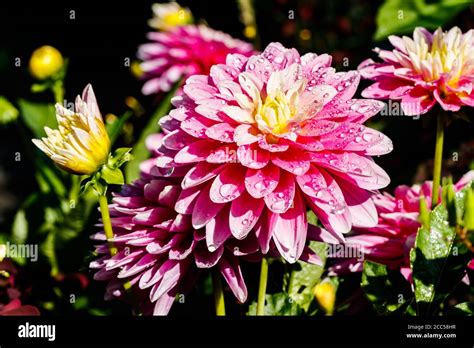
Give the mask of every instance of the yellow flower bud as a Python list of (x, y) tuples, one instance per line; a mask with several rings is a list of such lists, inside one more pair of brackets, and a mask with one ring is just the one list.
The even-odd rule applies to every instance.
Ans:
[(332, 315), (334, 311), (334, 307), (336, 298), (336, 291), (335, 287), (331, 282), (327, 281), (323, 281), (315, 286), (313, 292), (320, 306), (325, 310), (328, 315)]
[(110, 141), (91, 85), (87, 85), (83, 92), (82, 98), (78, 95), (75, 102), (75, 112), (69, 110), (56, 103), (56, 113), (58, 124), (58, 129), (53, 130), (47, 127), (45, 129), (47, 136), (41, 139), (32, 139), (33, 143), (46, 154), (61, 168), (74, 174), (83, 175), (90, 175), (94, 173), (107, 161), (110, 150)]
[(35, 79), (43, 80), (52, 76), (56, 73), (63, 67), (64, 63), (63, 57), (59, 51), (55, 48), (51, 46), (42, 46), (34, 51), (30, 59), (29, 66), (30, 72)]
[(193, 18), (192, 14), (189, 9), (181, 7), (178, 3), (174, 2), (162, 4), (157, 3), (152, 5), (152, 9), (155, 16), (148, 22), (151, 27), (156, 29), (165, 31), (177, 26), (181, 26), (193, 23)]

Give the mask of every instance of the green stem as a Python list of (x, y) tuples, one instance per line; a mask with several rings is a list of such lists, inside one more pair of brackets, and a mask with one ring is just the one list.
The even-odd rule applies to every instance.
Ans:
[(58, 80), (56, 81), (55, 81), (51, 88), (52, 93), (53, 91), (54, 98), (56, 103), (63, 105), (64, 103), (64, 85), (62, 80)]
[(226, 315), (225, 310), (225, 305), (224, 296), (223, 292), (222, 285), (219, 273), (213, 270), (212, 275), (212, 282), (214, 290), (215, 311), (217, 316), (224, 316)]
[(434, 162), (433, 175), (432, 198), (432, 209), (437, 205), (439, 197), (439, 190), (441, 178), (442, 161), (444, 136), (444, 123), (443, 114), (439, 114), (437, 120), (437, 128), (435, 149)]
[(105, 194), (101, 194), (100, 196), (99, 194), (99, 199), (100, 209), (102, 217), (102, 223), (103, 221), (105, 235), (108, 242), (110, 254), (113, 256), (117, 254), (117, 249), (114, 244), (111, 240), (114, 237), (113, 232), (109, 211), (107, 198)]
[(259, 286), (258, 295), (257, 306), (256, 315), (259, 316), (263, 316), (265, 312), (265, 298), (267, 285), (268, 273), (268, 259), (265, 257), (263, 257), (261, 263), (260, 279)]

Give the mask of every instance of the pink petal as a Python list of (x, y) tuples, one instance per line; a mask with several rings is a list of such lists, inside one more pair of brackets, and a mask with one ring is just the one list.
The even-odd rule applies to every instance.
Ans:
[(198, 229), (204, 227), (209, 221), (215, 217), (224, 206), (225, 204), (214, 203), (209, 196), (211, 184), (207, 184), (201, 191), (196, 201), (192, 214), (192, 223), (194, 228)]
[(241, 195), (245, 190), (245, 185), (244, 181), (245, 173), (245, 168), (239, 165), (235, 164), (227, 164), (225, 169), (221, 171), (217, 177), (213, 180), (210, 191), (210, 199), (215, 203), (224, 203), (229, 202), (235, 199)]
[(211, 179), (223, 170), (226, 166), (225, 164), (221, 165), (217, 165), (213, 163), (203, 162), (199, 162), (189, 170), (185, 176), (182, 181), (181, 186), (184, 189), (197, 186)]
[(280, 171), (280, 176), (278, 186), (270, 193), (264, 197), (265, 204), (272, 212), (277, 213), (283, 213), (287, 211), (293, 203), (295, 195), (295, 182), (292, 174), (288, 173), (284, 171)]
[(228, 259), (223, 257), (218, 264), (220, 272), (225, 279), (230, 288), (234, 294), (238, 301), (242, 303), (246, 301), (248, 295), (247, 290), (241, 271), (240, 267), (236, 258), (234, 257)]
[(295, 193), (294, 206), (281, 214), (271, 214), (269, 224), (270, 228), (273, 232), (273, 239), (277, 248), (282, 256), (290, 263), (296, 262), (300, 257), (303, 251), (306, 242), (307, 228), (306, 210), (299, 193)]
[(263, 150), (256, 144), (252, 144), (248, 145), (243, 145), (238, 147), (237, 154), (238, 159), (242, 165), (249, 168), (258, 169), (262, 168), (267, 165), (270, 159), (270, 152)]
[(236, 129), (229, 124), (227, 123), (219, 123), (209, 127), (206, 131), (206, 135), (210, 138), (219, 141), (228, 143), (232, 143), (233, 142), (234, 132)]
[(245, 179), (245, 186), (248, 193), (253, 197), (258, 199), (263, 197), (269, 194), (277, 187), (279, 180), (280, 173), (280, 169), (276, 166), (270, 164), (262, 168), (257, 170), (248, 168)]
[(371, 198), (372, 194), (368, 191), (367, 191), (347, 182), (342, 179), (338, 179), (337, 182), (342, 191), (352, 217), (352, 224), (356, 227), (373, 227), (377, 225), (378, 219), (377, 211), (374, 203)]
[(264, 204), (263, 199), (256, 199), (250, 196), (247, 192), (243, 192), (240, 197), (232, 201), (229, 219), (230, 228), (233, 236), (239, 240), (245, 238), (250, 231), (255, 225), (261, 214)]
[(218, 248), (231, 236), (231, 232), (229, 224), (230, 206), (231, 205), (227, 205), (206, 225), (206, 242), (208, 249), (212, 252)]
[(174, 158), (175, 163), (190, 163), (202, 161), (206, 159), (212, 151), (217, 147), (219, 143), (213, 140), (201, 140), (192, 143), (179, 151)]
[(212, 252), (208, 250), (206, 244), (201, 243), (194, 249), (194, 254), (196, 266), (199, 268), (210, 268), (216, 265), (221, 258), (225, 249), (222, 247), (217, 248), (216, 250)]
[(284, 153), (272, 154), (272, 163), (289, 172), (295, 175), (304, 175), (308, 170), (310, 166), (310, 158), (306, 152), (288, 151)]
[(258, 141), (260, 138), (258, 130), (253, 127), (252, 125), (247, 124), (243, 124), (236, 127), (235, 130), (234, 136), (234, 140), (238, 146), (244, 145), (251, 144)]

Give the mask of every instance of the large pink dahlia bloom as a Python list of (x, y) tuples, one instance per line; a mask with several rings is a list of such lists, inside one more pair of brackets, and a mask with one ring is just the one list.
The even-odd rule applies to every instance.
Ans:
[(238, 300), (243, 303), (247, 297), (247, 290), (239, 265), (239, 258), (256, 258), (259, 247), (256, 237), (251, 235), (243, 241), (229, 239), (217, 249), (210, 252), (207, 247), (205, 230), (193, 228), (190, 215), (175, 213), (174, 206), (181, 191), (178, 179), (150, 175), (122, 188), (122, 192), (114, 197), (110, 209), (114, 234), (113, 241), (118, 250), (117, 254), (111, 258), (103, 231), (92, 236), (98, 243), (96, 248), (99, 258), (90, 264), (91, 268), (97, 270), (93, 279), (108, 281), (105, 299), (126, 298), (123, 285), (127, 280), (132, 286), (131, 291), (134, 299), (144, 314), (164, 315), (168, 313), (176, 295), (185, 293), (193, 287), (200, 270), (217, 267)]
[(391, 44), (396, 48), (392, 51), (377, 49), (375, 50), (383, 62), (378, 63), (368, 58), (358, 67), (362, 77), (377, 81), (363, 91), (362, 95), (367, 98), (388, 99), (400, 99), (402, 108), (406, 115), (416, 115), (426, 113), (438, 102), (444, 110), (457, 111), (462, 105), (474, 106), (474, 29), (463, 34), (459, 28), (455, 27), (444, 33), (440, 27), (433, 34), (423, 28), (419, 27), (414, 30), (413, 38), (392, 36), (389, 37)]
[[(352, 235), (346, 238), (347, 247), (361, 248), (366, 259), (386, 265), (393, 269), (399, 269), (407, 278), (411, 273), (410, 268), (409, 253), (414, 244), (417, 232), (421, 225), (419, 221), (419, 202), (421, 195), (426, 198), (427, 206), (431, 206), (432, 182), (428, 181), (420, 185), (407, 186), (403, 185), (397, 187), (392, 195), (386, 192), (375, 195), (373, 199), (379, 215), (377, 226), (369, 228), (354, 228)], [(331, 268), (331, 273), (357, 272), (362, 270), (363, 265), (361, 260), (349, 259), (339, 259), (336, 265)], [(455, 185), (455, 190), (459, 191), (474, 179), (474, 171), (470, 171), (461, 178)]]
[(209, 75), (196, 75), (189, 77), (183, 89), (183, 94), (172, 99), (176, 108), (161, 120), (161, 126), (168, 132), (158, 152), (162, 154), (155, 163), (160, 170), (185, 174), (182, 184), (183, 191), (177, 200), (175, 209), (182, 214), (191, 214), (194, 228), (206, 228), (206, 239), (210, 250), (220, 247), (228, 238), (244, 239), (254, 228), (263, 254), (267, 253), (273, 243), (284, 258), (290, 262), (298, 260), (305, 249), (307, 234), (306, 211), (308, 207), (314, 211), (323, 225), (339, 239), (354, 226), (373, 226), (378, 222), (375, 204), (370, 199), (371, 191), (384, 187), (389, 183), (389, 177), (370, 157), (391, 152), (392, 143), (385, 135), (361, 125), (385, 105), (377, 100), (352, 99), (359, 82), (359, 75), (356, 71), (336, 73), (330, 66), (332, 58), (328, 55), (307, 54), (301, 57), (295, 49), (287, 49), (278, 43), (272, 43), (262, 53), (248, 58), (239, 54), (228, 54), (225, 64), (213, 65)]
[(172, 28), (164, 32), (149, 32), (148, 37), (152, 42), (141, 45), (138, 51), (138, 58), (142, 60), (141, 67), (143, 74), (143, 78), (147, 80), (143, 87), (142, 92), (147, 95), (170, 90), (174, 83), (195, 74), (207, 74), (214, 64), (224, 63), (226, 56), (230, 53), (238, 53), (248, 57), (254, 51), (250, 44), (233, 38), (229, 35), (212, 29), (204, 25), (186, 25)]

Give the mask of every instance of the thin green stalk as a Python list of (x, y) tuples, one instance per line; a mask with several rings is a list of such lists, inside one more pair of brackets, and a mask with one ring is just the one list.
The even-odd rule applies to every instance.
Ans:
[(268, 259), (265, 257), (263, 257), (261, 263), (260, 279), (259, 286), (257, 304), (256, 316), (261, 316), (265, 315), (265, 298), (267, 285), (268, 273)]
[(439, 197), (439, 190), (441, 178), (441, 174), (443, 154), (444, 130), (444, 123), (443, 114), (439, 114), (437, 120), (437, 128), (435, 149), (434, 162), (433, 175), (432, 198), (432, 209), (437, 205)]
[(223, 292), (222, 285), (219, 273), (213, 270), (212, 275), (212, 282), (214, 290), (215, 311), (217, 316), (226, 316), (225, 307), (224, 295)]
[(64, 103), (64, 85), (62, 80), (59, 80), (55, 81), (51, 88), (51, 92), (52, 91), (54, 96), (55, 102), (56, 103), (63, 105)]
[(110, 240), (114, 237), (113, 232), (109, 211), (107, 198), (105, 194), (101, 194), (100, 196), (99, 194), (99, 199), (100, 209), (102, 217), (102, 223), (103, 221), (105, 235), (109, 246), (109, 250), (112, 257), (113, 256), (117, 254), (117, 249), (113, 242), (113, 241)]

